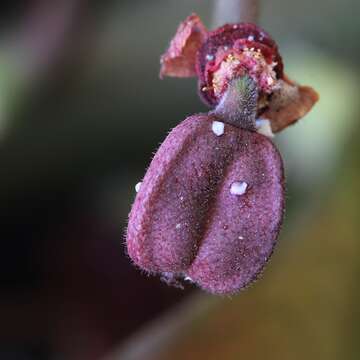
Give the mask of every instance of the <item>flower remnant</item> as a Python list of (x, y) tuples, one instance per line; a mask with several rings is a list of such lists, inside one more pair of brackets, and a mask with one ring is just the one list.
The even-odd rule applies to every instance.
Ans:
[[(196, 14), (191, 14), (180, 26), (171, 43), (169, 48), (162, 57), (161, 76), (170, 76), (181, 77), (198, 76), (198, 83), (199, 95), (206, 104), (213, 107), (218, 104), (230, 80), (242, 74), (250, 75), (258, 84), (258, 103), (256, 116), (270, 120), (272, 132), (276, 133), (294, 123), (308, 112), (318, 100), (318, 95), (311, 87), (298, 85), (287, 77), (284, 72), (283, 62), (276, 43), (269, 34), (258, 26), (250, 23), (228, 24), (209, 32)], [(190, 34), (197, 34), (198, 41), (189, 41)], [(181, 60), (181, 66), (172, 66), (177, 59)], [(173, 43), (178, 44), (177, 51), (173, 51)], [(184, 35), (184, 28), (188, 29)]]

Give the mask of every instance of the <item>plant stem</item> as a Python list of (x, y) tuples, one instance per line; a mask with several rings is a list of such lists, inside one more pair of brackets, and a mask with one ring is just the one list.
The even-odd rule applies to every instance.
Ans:
[(255, 129), (255, 122), (257, 110), (258, 91), (255, 81), (249, 76), (245, 75), (231, 80), (219, 103), (213, 112), (218, 118), (224, 122), (243, 129), (254, 131)]
[(213, 27), (215, 28), (221, 26), (226, 23), (230, 23), (249, 22), (256, 23), (258, 19), (259, 13), (259, 4), (260, 0), (214, 0)]

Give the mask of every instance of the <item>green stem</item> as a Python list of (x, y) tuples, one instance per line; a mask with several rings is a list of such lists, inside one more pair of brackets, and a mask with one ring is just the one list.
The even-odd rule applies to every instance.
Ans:
[(245, 75), (234, 79), (229, 83), (228, 87), (214, 111), (212, 113), (216, 115), (222, 121), (243, 129), (254, 131), (255, 129), (255, 123), (257, 110), (258, 90), (255, 81), (250, 77)]

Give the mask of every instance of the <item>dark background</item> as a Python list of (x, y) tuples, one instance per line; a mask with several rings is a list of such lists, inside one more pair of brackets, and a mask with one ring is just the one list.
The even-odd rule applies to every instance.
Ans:
[[(159, 59), (181, 20), (195, 10), (211, 28), (213, 1), (184, 0), (120, 1), (3, 1), (0, 6), (0, 212), (1, 216), (0, 291), (0, 359), (99, 359), (117, 347), (186, 297), (199, 296), (206, 302), (211, 297), (189, 287), (183, 291), (168, 286), (136, 270), (125, 255), (124, 238), (127, 216), (134, 197), (134, 185), (141, 179), (153, 153), (169, 131), (188, 115), (206, 110), (197, 97), (195, 79), (158, 79)], [(179, 341), (184, 349), (196, 347), (196, 358), (208, 359), (221, 354), (223, 359), (260, 358), (262, 353), (254, 350), (259, 344), (264, 317), (250, 316), (260, 311), (252, 304), (270, 304), (269, 294), (294, 305), (288, 313), (281, 307), (269, 307), (264, 316), (273, 327), (268, 330), (274, 337), (274, 343), (284, 344), (281, 351), (274, 350), (274, 358), (356, 359), (360, 354), (357, 338), (360, 334), (358, 305), (359, 293), (359, 207), (359, 83), (360, 31), (359, 24), (360, 2), (353, 0), (290, 1), (272, 0), (263, 3), (260, 22), (278, 41), (288, 75), (302, 83), (311, 85), (320, 93), (321, 101), (302, 122), (277, 136), (275, 140), (282, 151), (288, 176), (288, 210), (278, 251), (261, 281), (235, 299), (216, 299), (216, 312), (233, 310), (232, 316), (220, 316), (227, 331), (218, 333), (215, 320), (212, 334), (202, 332), (202, 328), (212, 329), (205, 320), (200, 321), (191, 340)], [(243, 346), (239, 330), (230, 325), (236, 313), (244, 313), (244, 305), (249, 319), (240, 318), (239, 325), (250, 326), (254, 347)], [(163, 358), (192, 358), (193, 352), (181, 354), (176, 346)], [(334, 304), (315, 325), (316, 314), (330, 304)], [(277, 271), (289, 275), (278, 289)], [(213, 349), (212, 336), (223, 345)], [(278, 318), (285, 318), (284, 323), (275, 325)], [(312, 283), (317, 295), (308, 290)], [(298, 296), (288, 297), (298, 290)], [(320, 308), (313, 307), (317, 300)]]

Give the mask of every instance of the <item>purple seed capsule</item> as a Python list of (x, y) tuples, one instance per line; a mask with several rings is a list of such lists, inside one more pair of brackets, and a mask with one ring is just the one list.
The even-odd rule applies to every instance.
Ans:
[[(159, 274), (172, 279), (187, 277), (204, 289), (212, 293), (225, 294), (233, 293), (243, 288), (256, 278), (272, 253), (279, 231), (284, 209), (284, 179), (282, 161), (278, 151), (270, 140), (262, 135), (225, 124), (223, 133), (220, 137), (212, 131), (214, 121), (220, 120), (215, 115), (199, 114), (188, 118), (172, 130), (157, 152), (144, 178), (130, 214), (127, 232), (127, 243), (128, 253), (137, 266), (149, 272)], [(246, 191), (240, 196), (231, 191), (233, 185), (240, 182), (246, 183)]]

